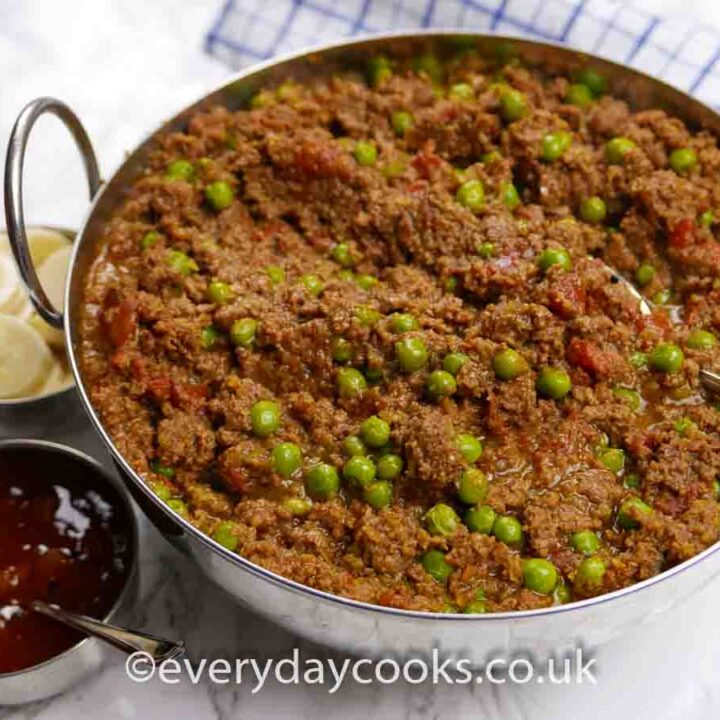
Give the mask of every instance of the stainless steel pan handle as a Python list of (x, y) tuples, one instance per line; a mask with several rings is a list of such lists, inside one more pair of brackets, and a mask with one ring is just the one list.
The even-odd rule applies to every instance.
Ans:
[(101, 183), (97, 159), (88, 135), (75, 113), (61, 101), (53, 98), (43, 97), (30, 102), (19, 115), (13, 128), (8, 145), (5, 167), (4, 196), (7, 228), (11, 246), (20, 274), (26, 286), (33, 305), (40, 316), (52, 326), (62, 330), (64, 318), (62, 310), (53, 306), (39, 281), (31, 256), (26, 233), (23, 204), (23, 174), (25, 154), (30, 133), (37, 119), (45, 113), (51, 113), (61, 120), (73, 137), (82, 157), (87, 177), (90, 199), (94, 197)]

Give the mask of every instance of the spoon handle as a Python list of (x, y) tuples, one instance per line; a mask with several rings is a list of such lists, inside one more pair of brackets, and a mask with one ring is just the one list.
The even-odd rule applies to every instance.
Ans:
[(60, 622), (81, 632), (100, 639), (129, 654), (141, 651), (147, 653), (156, 664), (160, 664), (166, 660), (179, 657), (185, 652), (185, 646), (183, 642), (175, 642), (156, 637), (152, 635), (138, 632), (119, 627), (82, 615), (69, 612), (55, 605), (49, 605), (40, 601), (34, 601), (31, 606), (33, 610)]

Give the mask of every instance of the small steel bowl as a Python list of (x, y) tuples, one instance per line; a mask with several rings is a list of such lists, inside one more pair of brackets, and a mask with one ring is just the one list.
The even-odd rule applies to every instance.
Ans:
[[(0, 705), (16, 705), (44, 699), (63, 692), (97, 670), (105, 659), (106, 647), (98, 639), (86, 638), (60, 654), (34, 666), (16, 672), (0, 674)], [(138, 552), (139, 546), (137, 518), (122, 483), (115, 475), (108, 472), (94, 459), (72, 448), (46, 441), (21, 439), (0, 441), (0, 454), (6, 451), (29, 449), (47, 455), (50, 468), (53, 456), (62, 455), (66, 458), (90, 468), (94, 473), (98, 486), (110, 486), (121, 503), (128, 519), (129, 566), (124, 587), (108, 614), (100, 620), (120, 625), (133, 623), (132, 613), (138, 597)]]
[[(51, 432), (75, 430), (88, 421), (74, 383), (71, 381), (69, 385), (54, 392), (43, 395), (24, 398), (0, 399), (0, 438), (23, 436), (42, 437)], [(31, 226), (27, 230), (49, 229), (64, 235), (73, 243), (76, 235), (75, 231), (62, 227), (49, 225)]]

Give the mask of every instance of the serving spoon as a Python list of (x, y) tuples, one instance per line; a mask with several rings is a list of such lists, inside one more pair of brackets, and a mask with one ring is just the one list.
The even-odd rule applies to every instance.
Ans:
[(55, 620), (84, 634), (97, 638), (130, 655), (137, 652), (144, 652), (158, 665), (169, 659), (174, 659), (183, 655), (185, 651), (185, 644), (160, 638), (152, 635), (123, 628), (82, 615), (64, 610), (56, 605), (47, 604), (41, 601), (34, 601), (31, 605), (32, 610)]
[[(651, 315), (655, 307), (655, 305), (646, 299), (644, 295), (626, 278), (620, 273), (604, 262), (604, 266), (610, 275), (612, 283), (622, 283), (631, 295), (638, 301), (640, 313), (645, 316)], [(709, 391), (716, 394), (720, 394), (720, 374), (701, 368), (699, 371), (699, 378), (705, 388)]]

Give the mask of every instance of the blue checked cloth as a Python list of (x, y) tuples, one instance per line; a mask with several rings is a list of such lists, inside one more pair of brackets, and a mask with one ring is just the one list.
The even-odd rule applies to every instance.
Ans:
[(207, 38), (207, 51), (236, 68), (304, 47), (357, 35), (389, 30), (434, 27), (455, 27), (563, 43), (637, 68), (662, 79), (697, 96), (714, 107), (720, 103), (720, 31), (676, 18), (669, 20), (637, 10), (625, 2), (610, 0), (227, 0)]

